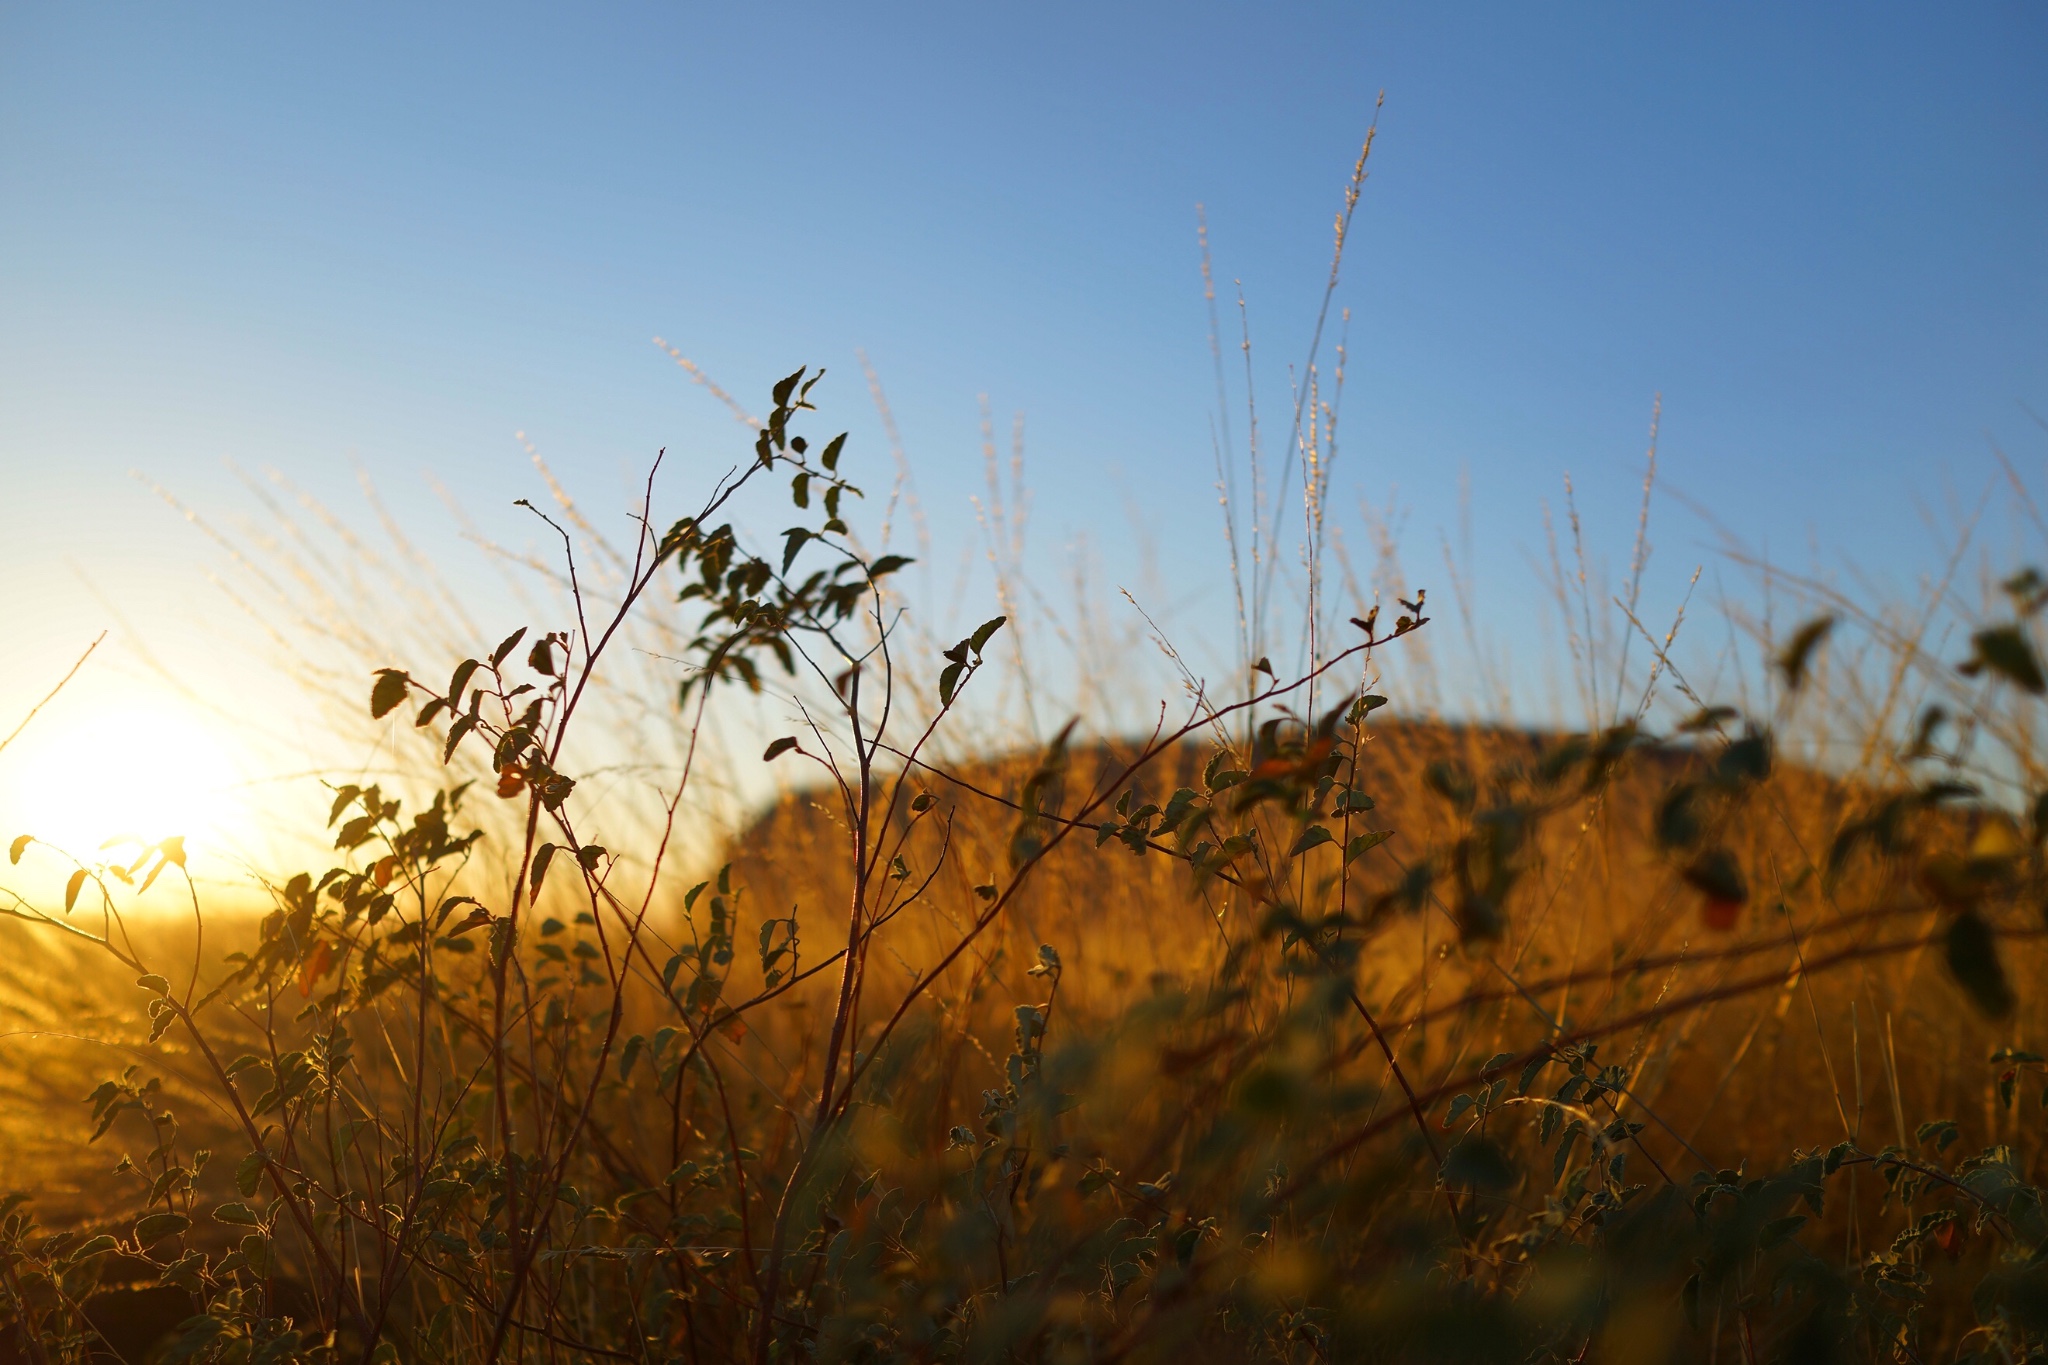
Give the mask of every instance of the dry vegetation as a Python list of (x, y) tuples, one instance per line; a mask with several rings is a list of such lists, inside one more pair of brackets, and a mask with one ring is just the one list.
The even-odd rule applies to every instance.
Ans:
[[(1295, 433), (1305, 526), (1297, 673), (1276, 672), (1271, 519), (1239, 563), (1242, 682), (1188, 688), (1152, 730), (1003, 743), (997, 693), (1019, 624), (997, 618), (956, 643), (921, 640), (893, 586), (902, 558), (863, 550), (842, 522), (842, 444), (804, 441), (811, 374), (780, 383), (751, 458), (672, 525), (641, 519), (631, 551), (575, 554), (589, 529), (565, 500), (553, 625), (442, 657), (475, 631), (445, 602), (409, 636), (339, 635), (336, 658), (381, 649), (369, 710), (399, 731), (393, 772), (332, 787), (323, 860), (267, 882), (264, 911), (219, 911), (194, 887), (188, 919), (132, 913), (141, 882), (184, 890), (182, 845), (130, 850), (116, 866), (18, 840), (15, 864), (66, 889), (10, 901), (0, 972), (8, 1204), (0, 1230), (0, 1360), (457, 1361), (2021, 1360), (2048, 1352), (2040, 1056), (2044, 780), (2033, 724), (2045, 685), (2029, 631), (2048, 594), (2026, 573), (1970, 604), (1945, 580), (1910, 610), (1863, 604), (1807, 583), (1811, 628), (1763, 638), (1754, 714), (1713, 707), (1633, 618), (1643, 554), (1603, 647), (1586, 574), (1558, 575), (1593, 720), (1581, 733), (1449, 724), (1399, 686), (1398, 660), (1440, 632), (1423, 597), (1351, 617), (1321, 598), (1322, 515), (1335, 417), (1311, 391)], [(780, 728), (764, 758), (805, 776), (718, 852), (704, 839), (719, 724), (757, 693)], [(589, 729), (642, 753), (664, 796), (636, 812), (576, 760)], [(744, 544), (725, 509), (771, 483), (800, 521), (778, 544)], [(306, 601), (313, 577), (284, 574), (278, 600)]]

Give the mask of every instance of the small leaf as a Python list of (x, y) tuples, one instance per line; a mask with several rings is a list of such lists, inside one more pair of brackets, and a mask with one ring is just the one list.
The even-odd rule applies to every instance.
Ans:
[(773, 400), (777, 408), (786, 408), (790, 397), (808, 369), (808, 365), (776, 383), (773, 389)]
[(545, 676), (555, 676), (555, 667), (553, 656), (553, 640), (549, 637), (544, 636), (534, 644), (528, 655), (527, 662), (530, 667)]
[(794, 527), (785, 532), (785, 546), (781, 564), (782, 572), (786, 574), (790, 569), (794, 560), (805, 544), (814, 537), (814, 533), (803, 527)]
[(448, 918), (456, 909), (465, 904), (481, 907), (474, 897), (464, 895), (446, 897), (438, 906), (434, 921), (436, 927), (446, 922)]
[(137, 979), (136, 985), (160, 995), (168, 995), (170, 987), (168, 981), (162, 976), (155, 974), (147, 974)]
[(225, 1224), (241, 1226), (260, 1226), (260, 1217), (247, 1205), (240, 1202), (230, 1202), (216, 1207), (212, 1217), (217, 1221)]
[(1704, 894), (1710, 902), (1741, 906), (1749, 899), (1746, 881), (1736, 860), (1726, 849), (1716, 848), (1704, 852), (1685, 868), (1682, 875), (1686, 881)]
[(867, 569), (870, 582), (885, 576), (897, 572), (914, 561), (910, 557), (891, 554), (878, 559)]
[(297, 983), (301, 998), (310, 998), (314, 987), (332, 966), (334, 957), (331, 945), (324, 939), (315, 945), (302, 964)]
[(782, 754), (799, 748), (798, 741), (794, 738), (785, 736), (774, 740), (765, 750), (763, 754), (763, 762), (771, 762)]
[(464, 715), (451, 725), (444, 746), (444, 765), (452, 758), (452, 754), (462, 741), (478, 725), (478, 718), (473, 715)]
[(535, 853), (529, 873), (529, 891), (531, 895), (537, 898), (549, 865), (558, 847), (552, 843), (542, 843)]
[(1006, 616), (998, 616), (978, 627), (969, 638), (969, 648), (977, 656), (981, 655), (987, 643), (1006, 623)]
[(1981, 1012), (1994, 1019), (2003, 1019), (2013, 1011), (2015, 999), (1998, 953), (1995, 935), (1989, 926), (1973, 912), (1966, 911), (1955, 917), (1944, 936), (1944, 957), (1951, 974)]
[(1736, 708), (1725, 706), (1708, 706), (1700, 709), (1679, 725), (1679, 733), (1701, 733), (1718, 728), (1727, 722), (1737, 719), (1741, 714)]
[(1916, 1142), (1923, 1143), (1934, 1141), (1938, 1152), (1943, 1151), (1960, 1137), (1959, 1126), (1954, 1120), (1944, 1119), (1924, 1122), (1917, 1126), (1915, 1133)]
[(450, 707), (459, 707), (461, 696), (471, 677), (480, 665), (478, 661), (472, 658), (465, 660), (457, 666), (452, 675), (446, 694), (446, 700)]
[(371, 693), (370, 710), (373, 719), (381, 719), (399, 706), (405, 699), (410, 681), (408, 675), (402, 670), (380, 669)]
[(485, 909), (479, 906), (448, 930), (449, 938), (455, 938), (476, 929), (492, 925), (495, 918)]
[(18, 864), (24, 850), (34, 840), (32, 835), (19, 835), (10, 843), (9, 860), (11, 864)]
[(1344, 860), (1347, 865), (1387, 840), (1393, 834), (1392, 830), (1367, 831), (1352, 838), (1346, 847)]
[(86, 870), (82, 868), (73, 872), (67, 881), (64, 902), (64, 908), (67, 913), (73, 909), (88, 875)]
[(1784, 676), (1787, 688), (1795, 692), (1803, 686), (1809, 661), (1813, 652), (1825, 639), (1836, 623), (1836, 616), (1828, 614), (1807, 622), (1798, 629), (1779, 654), (1776, 662)]
[(175, 1213), (160, 1213), (144, 1217), (136, 1224), (135, 1233), (138, 1244), (146, 1248), (169, 1237), (183, 1233), (191, 1226), (189, 1218)]
[(965, 667), (963, 663), (955, 662), (947, 665), (941, 672), (939, 683), (939, 693), (942, 705), (950, 706), (956, 693), (961, 675)]
[(1319, 825), (1313, 825), (1306, 829), (1290, 848), (1288, 857), (1295, 857), (1323, 844), (1333, 842), (1334, 837), (1327, 828)]
[(101, 1234), (90, 1239), (68, 1253), (67, 1259), (74, 1265), (116, 1249), (119, 1244), (112, 1236)]
[(527, 632), (527, 628), (522, 626), (506, 638), (493, 652), (490, 658), (490, 665), (494, 670), (500, 668)]
[(2008, 626), (1979, 632), (1971, 638), (1976, 651), (1965, 671), (1973, 672), (1987, 668), (2036, 696), (2048, 691), (2048, 681), (2032, 643), (2018, 626)]

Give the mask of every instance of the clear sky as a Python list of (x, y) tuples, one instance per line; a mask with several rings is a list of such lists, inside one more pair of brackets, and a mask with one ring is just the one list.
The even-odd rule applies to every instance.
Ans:
[[(1491, 629), (1519, 641), (1537, 617), (1529, 565), (1568, 470), (1602, 555), (1626, 557), (1653, 394), (1663, 393), (1666, 480), (1749, 539), (1912, 577), (1934, 553), (1915, 504), (1983, 487), (1995, 441), (2031, 470), (2048, 456), (2048, 354), (2048, 10), (2036, 4), (1811, 6), (1207, 5), (40, 5), (0, 4), (0, 614), (15, 652), (3, 693), (15, 713), (101, 627), (143, 636), (186, 669), (228, 667), (177, 623), (208, 614), (210, 547), (128, 474), (137, 469), (219, 520), (251, 505), (222, 464), (268, 469), (348, 506), (356, 459), (426, 542), (455, 542), (423, 476), (446, 482), (494, 533), (531, 540), (505, 506), (536, 488), (513, 432), (522, 429), (597, 506), (624, 508), (629, 476), (665, 444), (686, 484), (741, 452), (743, 434), (649, 342), (659, 333), (749, 401), (800, 362), (832, 369), (824, 396), (878, 483), (888, 465), (855, 351), (869, 355), (892, 397), (950, 584), (981, 484), (979, 394), (1003, 431), (1025, 414), (1038, 552), (1050, 577), (1077, 536), (1095, 545), (1105, 583), (1134, 581), (1147, 535), (1188, 630), (1223, 592), (1211, 442), (1217, 412), (1194, 229), (1205, 203), (1220, 276), (1243, 281), (1270, 420), (1312, 323), (1343, 183), (1380, 90), (1387, 98), (1339, 303), (1353, 311), (1337, 516), (1360, 544), (1356, 500), (1399, 490), (1417, 580), (1438, 583), (1440, 530), (1458, 540), (1461, 480), (1469, 476), (1474, 569)], [(1669, 503), (1653, 528), (1652, 599), (1667, 605), (1708, 550), (1704, 527)]]

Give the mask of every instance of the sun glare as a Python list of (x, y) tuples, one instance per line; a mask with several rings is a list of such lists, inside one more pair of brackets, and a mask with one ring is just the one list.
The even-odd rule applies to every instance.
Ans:
[(74, 708), (40, 717), (0, 759), (0, 807), (9, 823), (4, 836), (27, 834), (83, 860), (93, 860), (102, 848), (133, 840), (148, 843), (178, 834), (194, 844), (216, 843), (224, 832), (234, 773), (219, 735), (183, 708), (163, 703), (126, 701), (110, 705)]

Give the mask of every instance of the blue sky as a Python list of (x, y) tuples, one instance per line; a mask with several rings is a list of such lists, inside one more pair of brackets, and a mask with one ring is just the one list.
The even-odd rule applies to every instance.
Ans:
[[(127, 473), (138, 469), (220, 519), (249, 504), (221, 466), (270, 467), (347, 506), (357, 459), (425, 541), (454, 544), (422, 475), (441, 478), (499, 535), (532, 540), (506, 506), (535, 487), (512, 431), (524, 430), (597, 507), (624, 507), (630, 477), (664, 444), (682, 487), (740, 452), (740, 432), (648, 342), (666, 336), (744, 398), (806, 361), (834, 371), (823, 394), (879, 484), (887, 456), (854, 356), (864, 347), (891, 393), (950, 583), (981, 481), (978, 395), (1026, 418), (1038, 564), (1050, 579), (1076, 536), (1096, 545), (1105, 583), (1136, 582), (1135, 503), (1189, 633), (1223, 596), (1210, 441), (1216, 406), (1195, 243), (1195, 204), (1206, 203), (1220, 276), (1244, 283), (1270, 434), (1314, 315), (1341, 189), (1379, 91), (1387, 99), (1339, 303), (1353, 312), (1337, 516), (1361, 545), (1356, 500), (1399, 492), (1415, 579), (1440, 585), (1439, 529), (1456, 538), (1465, 476), (1486, 629), (1535, 657), (1540, 510), (1570, 471), (1601, 555), (1626, 558), (1652, 394), (1662, 392), (1664, 478), (1748, 539), (1911, 579), (1934, 554), (1916, 504), (1985, 483), (1994, 439), (2032, 470), (2048, 450), (2048, 326), (2048, 12), (2036, 7), (1216, 5), (282, 7), (0, 6), (0, 548), (13, 703), (100, 628), (126, 621), (183, 669), (227, 667), (181, 623), (214, 611), (203, 571), (219, 557)], [(1710, 543), (1702, 522), (1666, 503), (1654, 525), (1650, 600), (1668, 607)]]

